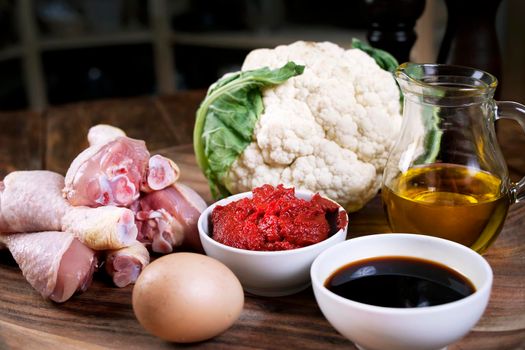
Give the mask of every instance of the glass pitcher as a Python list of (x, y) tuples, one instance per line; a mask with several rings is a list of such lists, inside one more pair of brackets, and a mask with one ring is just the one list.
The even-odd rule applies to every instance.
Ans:
[(525, 198), (525, 177), (515, 184), (510, 181), (505, 161), (497, 143), (494, 125), (496, 120), (506, 118), (515, 120), (525, 129), (525, 106), (514, 102), (495, 102), (493, 96), (498, 80), (490, 74), (473, 68), (447, 65), (404, 63), (397, 68), (395, 75), (403, 93), (403, 122), (399, 137), (390, 154), (383, 174), (382, 200), (392, 232), (405, 232), (427, 234), (452, 240), (470, 247), (480, 253), (484, 252), (495, 239), (501, 230), (510, 204)]

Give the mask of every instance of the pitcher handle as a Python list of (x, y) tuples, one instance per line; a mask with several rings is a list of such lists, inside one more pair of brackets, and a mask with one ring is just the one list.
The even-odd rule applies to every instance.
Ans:
[[(519, 124), (525, 132), (525, 105), (516, 102), (506, 101), (499, 101), (495, 103), (497, 106), (495, 119), (506, 119), (513, 120), (519, 123)], [(511, 191), (513, 198), (513, 202), (518, 202), (525, 199), (525, 175), (520, 181), (512, 185)]]

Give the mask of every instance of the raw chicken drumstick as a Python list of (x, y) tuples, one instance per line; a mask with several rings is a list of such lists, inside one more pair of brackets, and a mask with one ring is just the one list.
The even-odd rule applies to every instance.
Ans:
[(89, 129), (87, 139), (88, 137), (88, 142), (90, 146), (107, 144), (108, 143), (119, 137), (124, 137), (126, 136), (125, 132), (121, 129), (110, 125), (104, 124), (99, 124), (94, 126)]
[[(60, 187), (63, 183), (63, 177), (59, 174), (47, 171), (16, 171), (7, 175), (1, 183), (0, 190), (0, 232), (4, 233), (11, 232), (62, 231), (62, 219), (70, 206), (60, 197)], [(57, 188), (59, 191), (57, 197)]]
[(64, 178), (59, 174), (48, 171), (16, 171), (7, 175), (2, 183), (0, 181), (0, 233), (50, 231), (63, 231), (73, 233), (78, 239), (91, 248), (97, 250), (117, 249), (128, 246), (136, 240), (137, 234), (137, 228), (134, 222), (134, 214), (130, 209), (111, 206), (95, 208), (85, 207), (73, 207), (61, 196), (61, 190), (64, 185)]
[(198, 234), (197, 223), (200, 214), (207, 206), (204, 200), (193, 190), (187, 186), (176, 183), (164, 189), (145, 194), (139, 200), (133, 208), (136, 212), (136, 221), (139, 231), (138, 240), (150, 246), (154, 252), (164, 253), (168, 253), (172, 252), (174, 247), (183, 245), (198, 251), (203, 251)]
[(141, 190), (147, 192), (164, 188), (175, 182), (178, 178), (180, 171), (177, 165), (167, 158), (157, 155), (150, 157), (144, 141), (127, 138), (123, 130), (107, 125), (98, 125), (91, 128), (88, 134), (89, 147), (77, 156), (66, 173), (64, 195), (72, 205), (84, 205), (94, 207), (105, 205), (129, 206), (138, 198)]
[[(140, 190), (144, 192), (150, 192), (156, 190), (160, 190), (174, 183), (178, 180), (180, 174), (180, 170), (176, 163), (169, 159), (160, 155), (153, 155), (149, 160), (146, 175), (141, 184)], [(116, 127), (104, 124), (100, 124), (90, 128), (88, 135), (88, 141), (90, 146), (101, 144), (105, 144), (126, 135), (124, 131)]]
[(138, 231), (136, 226), (133, 212), (126, 208), (111, 206), (93, 208), (81, 206), (77, 207), (70, 206), (62, 221), (62, 231), (71, 232), (75, 234), (81, 241), (92, 249), (99, 250), (117, 249), (129, 246), (136, 240)]
[(143, 192), (150, 192), (164, 189), (173, 184), (178, 180), (180, 174), (180, 170), (176, 163), (170, 159), (159, 155), (153, 155), (148, 162), (148, 170), (146, 175), (146, 179), (142, 182), (140, 190)]
[(106, 272), (111, 276), (115, 285), (119, 287), (124, 287), (135, 282), (142, 270), (149, 264), (150, 258), (149, 252), (143, 244), (137, 241), (128, 247), (127, 247), (116, 250), (108, 251), (106, 256), (105, 265)]
[(145, 173), (150, 155), (146, 148), (144, 141), (123, 137), (119, 137), (107, 143), (93, 145), (83, 151), (74, 159), (67, 172), (65, 178), (64, 196), (72, 205), (77, 206), (81, 205), (95, 207), (106, 205), (128, 206), (139, 197), (140, 186)]
[(60, 303), (66, 301), (76, 292), (84, 292), (91, 283), (93, 274), (97, 265), (97, 259), (94, 251), (84, 245), (70, 233), (60, 232), (37, 232), (35, 233), (19, 233), (0, 235), (0, 242), (7, 246), (27, 281), (45, 298)]

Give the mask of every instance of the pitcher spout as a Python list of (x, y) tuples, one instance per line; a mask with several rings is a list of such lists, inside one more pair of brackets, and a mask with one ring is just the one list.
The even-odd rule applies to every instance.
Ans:
[[(491, 74), (474, 68), (453, 65), (433, 64), (421, 64), (408, 62), (400, 65), (395, 72), (395, 78), (399, 85), (405, 97), (410, 96), (429, 98), (431, 103), (449, 104), (482, 102), (493, 97), (496, 88), (498, 84), (497, 78)], [(472, 99), (467, 102), (466, 99)]]

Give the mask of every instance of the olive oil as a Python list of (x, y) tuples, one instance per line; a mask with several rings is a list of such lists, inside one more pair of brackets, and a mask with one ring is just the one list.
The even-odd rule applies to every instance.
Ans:
[(455, 241), (470, 247), (479, 252), (483, 252), (498, 235), (503, 225), (510, 203), (506, 189), (500, 179), (486, 172), (463, 166), (448, 164), (435, 164), (426, 166), (412, 168), (393, 181), (387, 186), (383, 185), (382, 192), (383, 203), (392, 232), (402, 232), (427, 234)]

